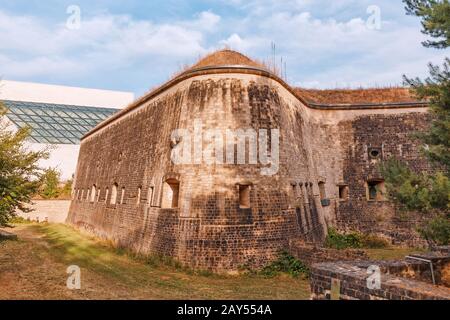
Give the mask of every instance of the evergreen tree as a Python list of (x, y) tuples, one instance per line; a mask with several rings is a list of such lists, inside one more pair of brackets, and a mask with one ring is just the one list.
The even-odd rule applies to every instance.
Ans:
[[(429, 64), (430, 76), (424, 80), (418, 78), (410, 79), (405, 76), (405, 84), (409, 85), (419, 99), (429, 101), (430, 109), (433, 118), (428, 131), (416, 134), (424, 145), (423, 152), (431, 162), (435, 165), (436, 173), (432, 175), (424, 172), (416, 173), (409, 169), (407, 165), (394, 159), (389, 160), (381, 166), (382, 173), (386, 180), (386, 185), (390, 198), (401, 210), (421, 212), (426, 221), (418, 230), (431, 246), (435, 244), (448, 245), (450, 241), (450, 91), (450, 59), (446, 58), (442, 67)], [(433, 38), (423, 43), (424, 46), (433, 48), (444, 49), (450, 47), (450, 4), (448, 0), (404, 0), (408, 14), (415, 15), (421, 18), (423, 28), (422, 32)]]
[(423, 29), (422, 32), (434, 38), (434, 40), (429, 40), (424, 42), (423, 45), (427, 47), (441, 48), (447, 48), (450, 44), (450, 4), (448, 0), (405, 0), (407, 14), (420, 17)]

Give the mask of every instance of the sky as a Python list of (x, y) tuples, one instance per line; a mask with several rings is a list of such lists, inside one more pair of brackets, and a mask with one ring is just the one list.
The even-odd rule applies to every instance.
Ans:
[(272, 0), (198, 0), (194, 1), (82, 0), (0, 0), (0, 78), (5, 79), (134, 92), (138, 96), (166, 81), (186, 64), (192, 64), (201, 56), (218, 49), (230, 48), (260, 60), (271, 59), (271, 42), (276, 44), (277, 61), (285, 60), (287, 78), (290, 85), (314, 88), (347, 88), (402, 85), (402, 75), (425, 77), (428, 73), (427, 63), (440, 64), (449, 51), (424, 48), (421, 44), (427, 37), (421, 33), (420, 19), (405, 14), (404, 5), (400, 0)]

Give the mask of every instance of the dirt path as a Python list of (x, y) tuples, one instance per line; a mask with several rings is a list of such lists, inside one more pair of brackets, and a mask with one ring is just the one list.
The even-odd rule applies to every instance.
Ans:
[[(117, 298), (121, 296), (127, 297), (127, 289), (114, 286), (114, 292), (109, 291), (111, 286), (105, 278), (86, 269), (82, 273), (84, 287), (83, 290), (68, 290), (66, 284), (68, 275), (66, 272), (68, 265), (57, 260), (50, 253), (51, 247), (47, 241), (43, 239), (43, 235), (36, 232), (30, 228), (25, 226), (21, 226), (14, 229), (14, 233), (19, 236), (20, 241), (8, 241), (0, 243), (0, 299), (76, 299)], [(108, 294), (103, 296), (100, 292), (109, 292)], [(95, 289), (91, 287), (95, 283)]]
[[(118, 252), (102, 243), (62, 225), (20, 225), (13, 230), (19, 237), (18, 241), (0, 241), (0, 299), (309, 299), (309, 282), (305, 280), (282, 276), (270, 279), (261, 277), (245, 276), (234, 277), (194, 274), (172, 267), (143, 263)], [(69, 290), (65, 284), (69, 275), (65, 272), (70, 265), (78, 265), (81, 269), (81, 290)]]

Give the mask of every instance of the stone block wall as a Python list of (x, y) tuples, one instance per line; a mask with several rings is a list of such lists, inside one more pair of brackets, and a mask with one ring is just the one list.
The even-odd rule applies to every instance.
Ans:
[[(392, 213), (393, 209), (387, 202), (367, 203), (364, 184), (368, 177), (375, 172), (375, 165), (365, 160), (367, 146), (381, 144), (386, 155), (399, 146), (390, 144), (395, 134), (394, 121), (406, 121), (401, 135), (402, 153), (414, 159), (417, 149), (406, 133), (426, 121), (426, 113), (422, 111), (409, 116), (410, 110), (391, 110), (385, 115), (379, 109), (376, 116), (370, 116), (372, 111), (338, 110), (314, 110), (307, 107), (280, 82), (261, 75), (242, 73), (221, 73), (194, 75), (166, 88), (148, 100), (141, 100), (138, 106), (82, 139), (68, 222), (137, 252), (170, 256), (191, 267), (218, 270), (237, 270), (240, 266), (259, 267), (274, 259), (280, 249), (288, 249), (290, 240), (299, 239), (319, 243), (324, 239), (328, 227), (336, 225), (355, 228), (374, 227), (376, 216), (382, 212)], [(176, 164), (171, 159), (172, 148), (179, 143), (172, 134), (177, 128), (195, 132), (197, 123), (201, 123), (202, 132), (212, 129), (221, 131), (242, 129), (267, 130), (269, 137), (272, 129), (280, 129), (279, 167), (275, 174), (268, 176), (260, 172), (269, 165), (249, 163), (249, 153), (245, 164), (237, 165), (199, 162), (188, 164)], [(177, 182), (178, 205), (174, 208), (167, 208), (170, 196), (167, 191), (173, 182)], [(248, 186), (250, 206), (239, 206), (241, 185)], [(338, 188), (341, 183), (348, 184), (350, 192), (348, 201), (340, 202)], [(195, 145), (210, 148), (216, 141), (194, 141), (190, 149), (195, 155)], [(370, 137), (368, 132), (383, 126), (390, 124), (384, 135)], [(394, 230), (395, 224), (390, 217), (380, 230)], [(117, 201), (111, 205), (113, 195)]]
[(320, 247), (304, 243), (303, 241), (299, 240), (290, 241), (289, 251), (293, 256), (307, 265), (310, 266), (316, 263), (325, 262), (347, 261), (362, 260), (368, 260), (368, 257), (364, 250), (354, 249), (348, 249), (342, 250)]
[[(380, 262), (354, 263), (338, 262), (336, 263), (322, 263), (313, 265), (310, 278), (312, 295), (312, 300), (418, 300), (450, 300), (450, 288), (443, 286), (435, 286), (429, 283), (410, 278), (401, 277), (394, 274), (386, 274), (386, 270), (398, 269), (399, 264), (393, 265), (389, 262)], [(368, 285), (368, 277), (372, 274), (367, 272), (367, 265), (382, 265), (381, 284), (378, 288)], [(414, 269), (419, 270), (426, 267), (417, 265), (414, 267), (405, 263), (400, 273), (404, 273), (408, 269)]]
[[(425, 245), (425, 243), (414, 230), (421, 223), (420, 214), (410, 215), (406, 218), (396, 211), (386, 196), (381, 200), (368, 200), (367, 182), (371, 180), (383, 180), (379, 167), (383, 161), (393, 158), (400, 159), (406, 163), (416, 172), (426, 172), (431, 170), (428, 162), (420, 153), (421, 144), (412, 136), (417, 132), (423, 131), (429, 125), (430, 115), (418, 112), (400, 114), (382, 114), (357, 116), (354, 120), (344, 121), (339, 124), (341, 135), (340, 139), (343, 152), (343, 182), (349, 186), (349, 200), (338, 202), (336, 214), (337, 225), (343, 230), (358, 230), (362, 232), (380, 234), (390, 239), (393, 244), (404, 244), (412, 247)], [(370, 150), (379, 150), (379, 156), (371, 157)]]
[(47, 221), (51, 223), (65, 223), (68, 215), (71, 202), (70, 200), (34, 200), (32, 204), (27, 206), (34, 211), (26, 213), (19, 211), (18, 214), (21, 217), (27, 220), (43, 222)]
[[(287, 248), (289, 239), (300, 237), (307, 232), (309, 239), (316, 240), (323, 238), (324, 228), (314, 182), (314, 166), (309, 166), (308, 154), (304, 149), (304, 132), (309, 125), (302, 121), (293, 122), (288, 113), (298, 114), (299, 110), (292, 110), (273, 87), (253, 81), (252, 77), (242, 79), (223, 77), (216, 79), (206, 77), (186, 82), (170, 90), (159, 98), (144, 105), (135, 112), (84, 140), (81, 146), (73, 199), (68, 221), (72, 224), (114, 241), (119, 246), (129, 247), (139, 252), (171, 256), (191, 267), (218, 270), (235, 270), (243, 266), (260, 267), (274, 259), (280, 250)], [(196, 121), (201, 123), (203, 132), (209, 129), (225, 131), (242, 129), (267, 130), (280, 129), (280, 168), (274, 175), (261, 175), (262, 164), (226, 164), (176, 164), (170, 161), (172, 134), (176, 129), (194, 130)], [(165, 182), (169, 179), (180, 181), (178, 208), (164, 208), (163, 198)], [(250, 208), (241, 207), (239, 203), (239, 185), (249, 185)], [(299, 147), (292, 148), (287, 137), (293, 133), (297, 138)], [(111, 205), (112, 189), (116, 190), (118, 202)], [(297, 190), (296, 207), (293, 200), (293, 181)], [(299, 162), (298, 166), (290, 166), (288, 158)], [(211, 142), (203, 142), (204, 147)]]

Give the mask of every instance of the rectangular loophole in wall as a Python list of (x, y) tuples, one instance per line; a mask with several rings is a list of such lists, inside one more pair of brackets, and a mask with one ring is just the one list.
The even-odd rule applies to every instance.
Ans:
[(162, 208), (178, 208), (179, 204), (179, 188), (180, 184), (178, 180), (174, 179), (169, 179), (164, 183), (163, 190)]
[(124, 204), (125, 198), (125, 187), (123, 187), (121, 193), (120, 204)]
[(150, 187), (149, 187), (147, 195), (147, 205), (150, 206), (152, 205), (153, 201), (154, 187), (152, 186)]
[(370, 180), (366, 182), (366, 187), (367, 199), (370, 201), (382, 201), (386, 200), (385, 193), (385, 185), (383, 180)]
[(239, 185), (239, 204), (240, 208), (250, 208), (250, 185)]
[(138, 187), (137, 195), (136, 200), (136, 204), (139, 205), (141, 201), (141, 199), (142, 187)]
[(339, 190), (339, 200), (343, 201), (347, 201), (349, 198), (349, 189), (348, 185), (340, 185), (338, 186)]
[(93, 185), (90, 193), (90, 202), (93, 203), (95, 202), (97, 193), (97, 188), (95, 184), (94, 187)]
[(116, 182), (115, 184), (113, 184), (111, 193), (110, 202), (111, 205), (116, 205), (117, 201), (118, 185)]
[(325, 186), (325, 182), (320, 182), (318, 183), (320, 195), (320, 199), (323, 200), (327, 199)]

